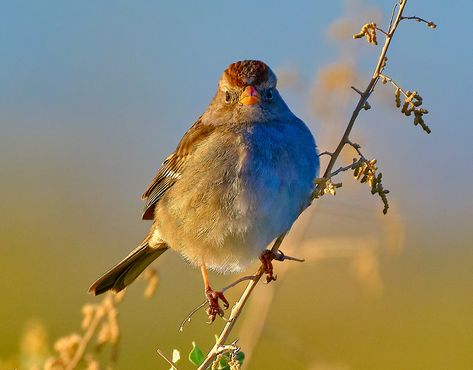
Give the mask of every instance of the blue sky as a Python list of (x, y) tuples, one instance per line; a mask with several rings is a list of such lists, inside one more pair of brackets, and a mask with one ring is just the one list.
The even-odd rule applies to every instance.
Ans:
[[(111, 191), (125, 192), (131, 188), (136, 200), (164, 157), (174, 148), (183, 133), (203, 110), (213, 95), (220, 73), (232, 61), (247, 58), (263, 59), (276, 70), (287, 67), (295, 68), (302, 79), (311, 85), (318, 68), (336, 59), (337, 50), (326, 37), (326, 29), (331, 22), (344, 15), (347, 7), (356, 12), (367, 7), (380, 9), (385, 21), (390, 11), (391, 2), (382, 1), (356, 2), (333, 1), (329, 2), (299, 1), (296, 7), (293, 2), (228, 2), (128, 1), (74, 2), (52, 1), (2, 1), (0, 16), (0, 117), (2, 168), (16, 167), (16, 171), (10, 171), (12, 184), (23, 182), (26, 173), (49, 166), (43, 173), (81, 170), (87, 173), (81, 181), (87, 184), (87, 177), (103, 176)], [(392, 126), (383, 125), (378, 138), (369, 148), (398, 174), (418, 175), (418, 186), (427, 190), (419, 195), (421, 204), (428, 205), (438, 202), (445, 208), (460, 207), (469, 215), (472, 196), (471, 183), (473, 179), (471, 140), (473, 136), (471, 93), (473, 53), (470, 22), (473, 6), (469, 1), (450, 2), (410, 1), (406, 13), (436, 20), (438, 27), (436, 32), (414, 22), (403, 25), (390, 51), (389, 73), (421, 91), (430, 113), (428, 118), (434, 133), (428, 137), (410, 126), (410, 131), (391, 127), (409, 124), (401, 117), (383, 108), (366, 116), (366, 120), (379, 120)], [(316, 135), (319, 123), (304, 103), (289, 94), (288, 99), (298, 114), (306, 119)], [(365, 45), (359, 66), (368, 73), (376, 61), (376, 50)], [(412, 186), (397, 177), (390, 180), (401, 194)], [(319, 146), (325, 150), (324, 143), (319, 141)], [(123, 170), (130, 174), (123, 179)]]

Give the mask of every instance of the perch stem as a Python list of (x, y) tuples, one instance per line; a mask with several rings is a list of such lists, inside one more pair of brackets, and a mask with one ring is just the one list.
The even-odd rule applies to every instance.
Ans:
[[(383, 68), (387, 51), (397, 28), (402, 18), (402, 14), (408, 0), (400, 0), (397, 14), (385, 38), (385, 41), (371, 79), (367, 87), (362, 93), (349, 121), (348, 125), (336, 149), (330, 156), (330, 160), (325, 170), (323, 177), (329, 177), (334, 166), (341, 152), (346, 144), (350, 143), (349, 136), (360, 111), (362, 110), (378, 81)], [(215, 344), (197, 370), (205, 370), (211, 365), (220, 348), (225, 344), (235, 324), (251, 294), (261, 278), (264, 272), (261, 266), (254, 276), (254, 279), (250, 281), (240, 298), (232, 309), (230, 317), (219, 336)], [(283, 233), (276, 239), (271, 250), (276, 254), (287, 233)]]

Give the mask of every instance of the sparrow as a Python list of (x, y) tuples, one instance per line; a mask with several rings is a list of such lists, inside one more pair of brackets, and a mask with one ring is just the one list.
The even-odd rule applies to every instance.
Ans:
[(268, 281), (275, 280), (272, 271), (271, 259), (275, 257), (265, 248), (276, 238), (287, 231), (310, 202), (319, 167), (319, 161), (314, 137), (304, 122), (293, 114), (277, 91), (277, 77), (264, 62), (256, 60), (243, 60), (229, 65), (220, 78), (216, 94), (205, 111), (183, 136), (176, 149), (163, 163), (142, 197), (145, 203), (142, 219), (153, 220), (149, 233), (140, 245), (91, 285), (89, 291), (96, 295), (109, 291), (119, 292), (133, 282), (148, 265), (169, 249), (178, 252), (191, 264), (201, 269), (205, 291), (209, 306), (207, 310), (211, 321), (223, 313), (219, 300), (228, 308), (228, 303), (222, 293), (211, 289), (207, 269), (222, 273), (235, 273), (241, 271), (259, 257), (268, 276)]

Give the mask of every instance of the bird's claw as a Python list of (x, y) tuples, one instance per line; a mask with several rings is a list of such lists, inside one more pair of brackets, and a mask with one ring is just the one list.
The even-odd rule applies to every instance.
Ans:
[(208, 303), (208, 308), (205, 310), (209, 318), (209, 324), (211, 324), (215, 319), (217, 315), (223, 318), (224, 311), (219, 304), (219, 298), (223, 303), (223, 308), (228, 310), (229, 304), (223, 293), (219, 291), (215, 291), (208, 287), (205, 292)]
[(264, 273), (267, 274), (266, 278), (266, 282), (269, 283), (272, 281), (276, 281), (278, 276), (274, 274), (273, 269), (272, 260), (283, 261), (285, 256), (284, 255), (280, 250), (276, 253), (270, 250), (265, 250), (260, 256), (260, 261), (261, 261)]

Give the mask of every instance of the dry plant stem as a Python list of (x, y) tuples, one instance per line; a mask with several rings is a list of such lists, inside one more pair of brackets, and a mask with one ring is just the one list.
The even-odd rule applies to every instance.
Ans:
[[(212, 363), (214, 358), (218, 353), (220, 347), (224, 345), (235, 324), (252, 292), (264, 273), (262, 267), (260, 267), (257, 273), (254, 275), (253, 280), (250, 281), (242, 295), (235, 305), (233, 306), (229, 320), (224, 327), (215, 344), (206, 357), (203, 363), (199, 366), (197, 370), (206, 370)], [(276, 254), (286, 234), (285, 232), (276, 239), (271, 250)]]
[(241, 278), (230, 284), (222, 289), (222, 293), (223, 293), (228, 290), (232, 288), (238, 284), (242, 282), (250, 280), (254, 280), (255, 279), (254, 275), (249, 275)]
[(378, 27), (376, 27), (376, 31), (377, 30), (381, 32), (385, 35), (388, 36), (388, 33), (386, 32), (382, 29)]
[(395, 81), (390, 77), (380, 73), (379, 76), (380, 78), (384, 79), (390, 83), (395, 87), (398, 88), (401, 93), (407, 98), (409, 97), (409, 96), (406, 91), (403, 90), (396, 81)]
[(353, 169), (359, 165), (364, 162), (364, 158), (361, 158), (351, 164), (344, 167), (341, 167), (336, 170), (329, 175), (328, 176), (327, 178), (331, 178), (342, 172), (344, 172), (348, 170)]
[(396, 17), (386, 36), (384, 45), (381, 52), (375, 69), (370, 82), (362, 94), (356, 107), (353, 112), (344, 134), (341, 140), (333, 154), (325, 171), (323, 177), (329, 176), (343, 148), (349, 141), (349, 136), (356, 120), (366, 101), (367, 101), (380, 77), (384, 60), (391, 41), (399, 23), (402, 18), (402, 13), (408, 0), (401, 0), (398, 12)]
[(191, 321), (192, 316), (199, 311), (199, 310), (207, 305), (207, 300), (206, 300), (192, 310), (181, 323), (179, 327), (179, 332), (183, 332), (185, 324)]
[(398, 2), (396, 2), (393, 7), (391, 14), (389, 25), (389, 30), (393, 29), (392, 28), (393, 23), (396, 12), (396, 10), (398, 6)]
[(407, 17), (402, 16), (401, 19), (402, 20), (414, 20), (420, 22), (422, 22), (426, 24), (430, 27), (435, 28), (436, 26), (433, 22), (426, 20), (417, 16), (405, 16)]
[(360, 149), (360, 145), (352, 142), (353, 141), (348, 140), (347, 143), (349, 145), (353, 147), (357, 152), (360, 157), (363, 161), (367, 161), (367, 160), (363, 154), (362, 154)]
[(160, 349), (157, 349), (157, 353), (170, 365), (171, 365), (174, 370), (178, 370), (177, 366), (169, 359), (167, 357)]
[(104, 315), (103, 311), (100, 308), (95, 312), (94, 317), (80, 343), (72, 359), (65, 368), (65, 370), (74, 370), (77, 366), (84, 355), (88, 345), (99, 325)]
[[(356, 120), (373, 90), (380, 77), (388, 48), (394, 35), (398, 25), (402, 18), (402, 14), (408, 0), (400, 0), (397, 14), (385, 38), (385, 42), (380, 54), (378, 61), (371, 79), (367, 87), (361, 95), (357, 105), (353, 112), (342, 138), (335, 151), (330, 155), (330, 160), (324, 173), (323, 177), (327, 178), (331, 173), (334, 166), (339, 156), (345, 145), (350, 144), (349, 136)], [(261, 267), (254, 276), (254, 280), (250, 281), (242, 295), (238, 301), (232, 309), (229, 321), (226, 324), (215, 344), (206, 357), (203, 363), (199, 366), (197, 370), (205, 370), (211, 365), (214, 358), (218, 353), (220, 347), (224, 345), (225, 343), (253, 290), (259, 281), (263, 274), (263, 270)], [(271, 250), (272, 252), (277, 253), (281, 244), (287, 234), (283, 232), (276, 240)]]

